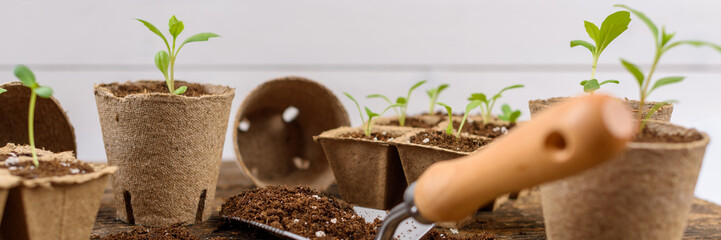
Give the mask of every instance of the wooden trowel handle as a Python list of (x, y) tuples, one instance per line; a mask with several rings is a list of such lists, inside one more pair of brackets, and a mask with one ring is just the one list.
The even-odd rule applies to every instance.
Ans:
[(632, 114), (620, 100), (604, 95), (595, 94), (576, 98), (546, 110), (530, 121), (515, 128), (506, 135), (495, 140), (485, 149), (475, 154), (454, 160), (437, 163), (429, 167), (416, 182), (413, 198), (420, 215), (425, 219), (437, 222), (457, 221), (471, 214), (480, 206), (505, 193), (526, 188), (581, 172), (610, 159), (622, 151), (635, 133)]

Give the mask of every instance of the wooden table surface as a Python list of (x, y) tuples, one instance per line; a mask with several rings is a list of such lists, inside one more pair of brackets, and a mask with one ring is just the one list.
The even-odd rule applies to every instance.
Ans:
[[(476, 221), (460, 231), (478, 231), (482, 229), (496, 235), (496, 239), (545, 239), (544, 227), (540, 202), (539, 191), (523, 191), (520, 197), (516, 200), (506, 202), (494, 212), (480, 213)], [(274, 237), (263, 232), (244, 226), (232, 226), (225, 224), (217, 215), (221, 205), (227, 198), (253, 186), (249, 179), (245, 177), (235, 162), (223, 162), (220, 173), (216, 194), (216, 198), (213, 202), (213, 216), (209, 221), (189, 226), (190, 230), (201, 239), (209, 239), (215, 237), (226, 237), (230, 239), (275, 239)], [(684, 239), (721, 239), (721, 206), (699, 199), (695, 199)], [(112, 193), (109, 184), (103, 196), (100, 210), (92, 233), (100, 236), (129, 230), (134, 227), (116, 219)], [(329, 190), (330, 194), (337, 195), (337, 189), (334, 184)]]

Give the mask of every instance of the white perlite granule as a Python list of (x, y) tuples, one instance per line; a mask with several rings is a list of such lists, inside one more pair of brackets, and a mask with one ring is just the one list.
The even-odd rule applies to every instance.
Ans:
[(318, 231), (315, 233), (316, 237), (325, 237), (326, 235), (324, 231)]
[(429, 143), (430, 141), (430, 139), (429, 138), (425, 138), (422, 142), (423, 143)]
[(459, 233), (459, 230), (458, 229), (450, 228), (449, 230), (452, 232), (450, 233), (457, 234)]
[(333, 218), (329, 221), (334, 224), (337, 223), (337, 219), (335, 218)]

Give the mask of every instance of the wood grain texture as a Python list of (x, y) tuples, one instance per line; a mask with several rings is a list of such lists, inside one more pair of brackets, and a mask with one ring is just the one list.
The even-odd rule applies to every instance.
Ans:
[[(461, 234), (486, 231), (495, 234), (497, 239), (545, 239), (544, 227), (540, 202), (540, 194), (537, 189), (522, 192), (517, 200), (507, 202), (494, 212), (478, 213), (476, 221), (467, 227), (460, 229)], [(244, 226), (225, 224), (217, 215), (221, 205), (227, 198), (253, 186), (252, 183), (243, 175), (239, 167), (233, 162), (223, 162), (221, 168), (215, 200), (212, 205), (213, 216), (208, 221), (190, 226), (190, 230), (201, 239), (209, 239), (215, 237), (227, 237), (231, 239), (275, 239), (274, 237), (263, 232)], [(721, 206), (696, 198), (694, 202), (684, 239), (721, 239)], [(100, 210), (92, 233), (99, 236), (130, 230), (133, 226), (123, 223), (115, 217), (115, 211), (113, 203), (112, 189), (109, 184), (103, 196)], [(329, 190), (330, 194), (337, 195), (337, 189), (334, 184)]]

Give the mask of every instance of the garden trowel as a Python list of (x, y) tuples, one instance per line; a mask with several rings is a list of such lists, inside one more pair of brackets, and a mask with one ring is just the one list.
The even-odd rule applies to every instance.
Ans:
[[(450, 222), (460, 220), (475, 212), (478, 208), (496, 197), (505, 193), (534, 186), (546, 182), (562, 178), (588, 169), (610, 159), (622, 151), (635, 132), (631, 113), (621, 101), (608, 96), (596, 94), (574, 99), (550, 108), (527, 123), (519, 125), (507, 134), (497, 139), (479, 153), (458, 159), (440, 162), (432, 165), (413, 183), (406, 189), (403, 202), (388, 212), (380, 210), (358, 207), (354, 207), (355, 211), (369, 222), (378, 217), (384, 221), (375, 240), (399, 239), (404, 240), (419, 239), (433, 227), (434, 222)], [(237, 218), (232, 220), (241, 221), (266, 230), (277, 235), (299, 240), (306, 240), (307, 238), (260, 223)]]

